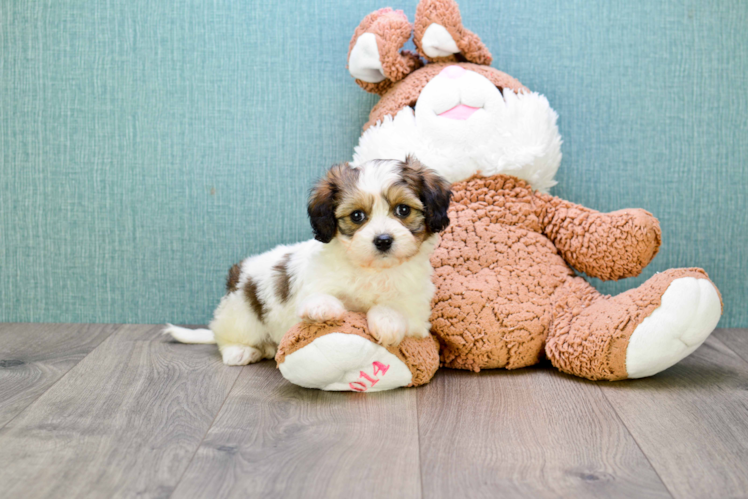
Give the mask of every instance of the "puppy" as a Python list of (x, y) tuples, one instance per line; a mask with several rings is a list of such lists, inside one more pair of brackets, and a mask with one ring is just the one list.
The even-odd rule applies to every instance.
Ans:
[(277, 346), (285, 333), (298, 321), (321, 322), (340, 320), (347, 311), (366, 312), (370, 333), (383, 345), (398, 345), (404, 336), (421, 337), (429, 336), (431, 304), (434, 288), (431, 279), (432, 269), (429, 258), (438, 240), (438, 233), (449, 225), (447, 211), (451, 196), (449, 183), (411, 156), (404, 162), (393, 160), (372, 160), (354, 169), (347, 164), (334, 165), (312, 190), (308, 206), (308, 212), (315, 239), (289, 246), (280, 246), (268, 252), (248, 258), (230, 269), (227, 281), (227, 291), (216, 310), (209, 330), (194, 330), (168, 325), (165, 331), (182, 343), (217, 343), (225, 365), (243, 365), (274, 357)]

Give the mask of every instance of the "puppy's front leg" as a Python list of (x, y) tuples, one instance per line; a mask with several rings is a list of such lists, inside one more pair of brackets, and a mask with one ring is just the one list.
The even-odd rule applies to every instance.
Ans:
[(345, 307), (341, 301), (332, 295), (326, 294), (314, 294), (301, 301), (297, 309), (297, 316), (305, 321), (314, 323), (319, 322), (334, 321), (338, 321), (342, 320), (346, 312)]
[(396, 346), (402, 341), (408, 330), (408, 322), (405, 316), (400, 312), (394, 308), (382, 305), (376, 305), (369, 310), (367, 314), (367, 320), (370, 332), (383, 346)]

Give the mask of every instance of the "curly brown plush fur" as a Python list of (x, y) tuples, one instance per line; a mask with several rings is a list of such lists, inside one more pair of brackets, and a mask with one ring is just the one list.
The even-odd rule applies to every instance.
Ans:
[(638, 275), (656, 254), (660, 244), (660, 228), (656, 219), (644, 210), (626, 210), (605, 214), (547, 195), (534, 192), (526, 182), (509, 176), (499, 175), (487, 178), (477, 177), (453, 185), (454, 201), (449, 214), (452, 224), (445, 232), (432, 258), (436, 289), (431, 320), (433, 332), (441, 342), (443, 366), (477, 371), (487, 368), (519, 368), (535, 364), (545, 355), (562, 371), (590, 379), (616, 380), (626, 378), (625, 355), (628, 341), (636, 326), (657, 307), (666, 288), (675, 279), (688, 276), (708, 279), (700, 269), (673, 270), (655, 276), (640, 287), (613, 298), (601, 295), (583, 279), (575, 276), (570, 264), (594, 277), (617, 279)]

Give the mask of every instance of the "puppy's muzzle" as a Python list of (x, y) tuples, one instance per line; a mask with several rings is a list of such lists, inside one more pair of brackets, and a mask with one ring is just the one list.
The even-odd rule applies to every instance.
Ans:
[(382, 234), (375, 237), (373, 241), (374, 246), (381, 252), (387, 252), (391, 247), (394, 240), (389, 234)]

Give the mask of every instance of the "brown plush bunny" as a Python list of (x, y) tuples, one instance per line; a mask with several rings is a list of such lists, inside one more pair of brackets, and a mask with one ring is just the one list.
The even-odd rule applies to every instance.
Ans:
[[(353, 166), (375, 158), (404, 160), (409, 153), (454, 183), (449, 226), (432, 258), (436, 290), (431, 317), (432, 333), (437, 339), (441, 366), (471, 370), (527, 367), (546, 357), (561, 371), (593, 380), (617, 380), (650, 376), (666, 369), (693, 352), (715, 328), (722, 310), (720, 293), (701, 268), (675, 269), (657, 274), (638, 287), (614, 297), (602, 295), (573, 270), (608, 281), (637, 276), (655, 256), (662, 240), (658, 220), (640, 208), (601, 213), (547, 194), (561, 159), (557, 117), (544, 96), (526, 90), (517, 80), (489, 66), (492, 57), (478, 37), (463, 27), (457, 5), (451, 0), (422, 0), (417, 8), (414, 28), (402, 12), (384, 9), (368, 15), (356, 30), (349, 49), (349, 70), (363, 89), (382, 96), (371, 112), (354, 155)], [(411, 340), (397, 348), (383, 349), (367, 332), (365, 319), (352, 313), (344, 323), (336, 325), (298, 325), (284, 337), (276, 357), (285, 378), (302, 386), (336, 390), (375, 390), (426, 383), (436, 370), (436, 344), (431, 339)], [(419, 55), (399, 51), (412, 33)]]

